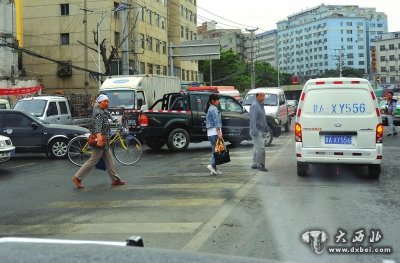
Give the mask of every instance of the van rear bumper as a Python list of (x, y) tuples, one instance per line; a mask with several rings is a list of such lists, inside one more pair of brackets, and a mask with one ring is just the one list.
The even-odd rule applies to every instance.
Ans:
[(296, 142), (296, 156), (298, 162), (315, 163), (333, 163), (356, 164), (381, 164), (382, 159), (383, 149), (382, 144), (376, 144), (376, 149), (362, 149), (324, 148), (303, 148), (301, 142)]

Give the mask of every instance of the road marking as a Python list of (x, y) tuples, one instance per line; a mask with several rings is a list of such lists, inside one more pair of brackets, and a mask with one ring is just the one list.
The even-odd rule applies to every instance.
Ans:
[(8, 168), (14, 169), (12, 168), (17, 168), (33, 165), (37, 163), (29, 163), (27, 164), (19, 165), (10, 167)]
[[(243, 185), (239, 191), (235, 195), (235, 197), (227, 201), (216, 214), (213, 218), (203, 225), (199, 232), (183, 247), (180, 249), (183, 251), (196, 251), (200, 249), (202, 245), (206, 242), (219, 227), (228, 217), (242, 199), (242, 198), (246, 196), (261, 179), (265, 177), (265, 172), (256, 172), (255, 176), (247, 183)], [(267, 164), (268, 166), (272, 166), (281, 155), (285, 148), (283, 147), (275, 153), (278, 153), (271, 158)], [(293, 141), (291, 137), (289, 137), (284, 141), (286, 145), (289, 141)], [(266, 148), (266, 153), (268, 156), (268, 148)]]
[(166, 207), (178, 207), (201, 206), (218, 206), (223, 205), (224, 199), (181, 199), (159, 200), (143, 200), (105, 201), (90, 201), (68, 202), (55, 202), (48, 204), (48, 208), (86, 208), (84, 209), (93, 208), (101, 209), (104, 208), (116, 208), (139, 207), (153, 207), (157, 206)]
[(215, 183), (198, 183), (176, 184), (164, 184), (142, 185), (126, 185), (122, 187), (106, 188), (103, 189), (116, 190), (139, 190), (144, 189), (142, 190), (153, 189), (207, 189), (216, 188), (231, 189), (235, 189), (239, 188), (244, 184), (240, 183), (219, 183), (213, 182)]
[(52, 224), (30, 225), (0, 225), (0, 232), (2, 236), (25, 235), (54, 235), (62, 233), (67, 234), (77, 233), (82, 234), (112, 234), (116, 233), (120, 234), (133, 233), (137, 234), (148, 233), (192, 233), (204, 223), (199, 222), (185, 223), (180, 223), (110, 223), (88, 224)]

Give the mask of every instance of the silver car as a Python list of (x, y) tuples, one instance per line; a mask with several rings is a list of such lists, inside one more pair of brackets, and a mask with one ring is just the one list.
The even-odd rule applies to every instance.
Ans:
[(15, 147), (14, 147), (10, 138), (5, 136), (0, 135), (0, 162), (4, 162), (10, 159), (11, 156), (14, 155), (15, 151)]

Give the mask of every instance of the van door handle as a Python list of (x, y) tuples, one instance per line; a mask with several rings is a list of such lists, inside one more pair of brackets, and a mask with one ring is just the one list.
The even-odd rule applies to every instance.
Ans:
[(57, 119), (58, 120), (60, 120), (59, 116)]
[(205, 119), (207, 117), (203, 116), (200, 116), (201, 119)]
[(229, 120), (231, 118), (227, 117), (222, 118), (225, 120)]

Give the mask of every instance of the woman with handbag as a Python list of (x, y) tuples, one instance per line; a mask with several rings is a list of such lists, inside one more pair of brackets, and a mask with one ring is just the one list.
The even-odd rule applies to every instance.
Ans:
[(218, 138), (222, 140), (222, 127), (221, 114), (217, 108), (220, 102), (220, 96), (215, 93), (211, 93), (205, 109), (206, 115), (206, 121), (207, 135), (210, 142), (211, 148), (211, 164), (206, 167), (209, 169), (214, 176), (222, 173), (217, 170), (214, 155), (215, 146)]
[(110, 128), (109, 118), (111, 118), (111, 116), (107, 110), (109, 103), (108, 96), (102, 94), (97, 97), (96, 102), (98, 104), (94, 107), (93, 112), (92, 121), (90, 129), (92, 135), (96, 135), (97, 142), (96, 146), (92, 155), (78, 171), (73, 177), (73, 182), (77, 188), (83, 188), (82, 181), (86, 176), (96, 165), (102, 157), (106, 165), (106, 169), (109, 176), (112, 182), (111, 184), (114, 186), (127, 184), (126, 182), (121, 180), (119, 176), (117, 175), (113, 159), (107, 139), (107, 135), (109, 134)]

